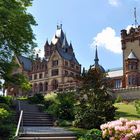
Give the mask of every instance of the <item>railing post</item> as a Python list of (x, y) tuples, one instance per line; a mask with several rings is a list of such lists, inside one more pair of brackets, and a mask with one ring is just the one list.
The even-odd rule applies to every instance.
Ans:
[[(17, 140), (18, 139), (20, 126), (22, 125), (22, 129), (23, 129), (23, 110), (21, 110), (19, 119), (16, 132), (15, 136), (15, 140)], [(22, 130), (22, 131), (23, 131), (24, 130)]]

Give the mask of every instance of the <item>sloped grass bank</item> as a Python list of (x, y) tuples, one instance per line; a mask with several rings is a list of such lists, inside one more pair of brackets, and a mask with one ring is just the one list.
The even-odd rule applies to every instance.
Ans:
[(129, 120), (140, 120), (140, 116), (137, 112), (135, 107), (134, 102), (131, 102), (127, 104), (125, 103), (115, 103), (115, 107), (119, 108), (116, 110), (116, 117), (114, 118), (119, 119), (120, 117), (123, 118), (127, 118)]

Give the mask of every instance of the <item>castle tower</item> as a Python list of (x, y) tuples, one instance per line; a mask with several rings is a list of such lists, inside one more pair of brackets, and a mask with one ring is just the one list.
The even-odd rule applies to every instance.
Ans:
[(139, 86), (140, 84), (140, 62), (139, 64), (140, 56), (140, 26), (134, 26), (136, 27), (131, 27), (131, 28), (127, 34), (127, 31), (125, 30), (121, 30), (121, 39), (123, 55), (123, 76), (124, 74), (123, 81), (123, 87), (128, 87)]

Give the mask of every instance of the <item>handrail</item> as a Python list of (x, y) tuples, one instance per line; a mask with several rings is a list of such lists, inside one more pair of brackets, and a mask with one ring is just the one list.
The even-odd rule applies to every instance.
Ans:
[(19, 134), (19, 130), (22, 122), (23, 112), (23, 110), (21, 110), (19, 119), (16, 131), (15, 136), (15, 138), (17, 138)]

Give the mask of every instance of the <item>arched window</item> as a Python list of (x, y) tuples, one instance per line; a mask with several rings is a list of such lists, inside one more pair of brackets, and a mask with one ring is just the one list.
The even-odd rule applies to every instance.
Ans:
[(41, 83), (39, 83), (39, 92), (42, 92), (43, 90), (43, 84)]
[(46, 82), (44, 83), (45, 91), (49, 90), (48, 89), (48, 82)]
[(35, 93), (38, 92), (38, 86), (36, 82), (34, 85), (34, 91)]
[(57, 80), (53, 80), (52, 83), (52, 90), (57, 90), (58, 86), (58, 81)]

